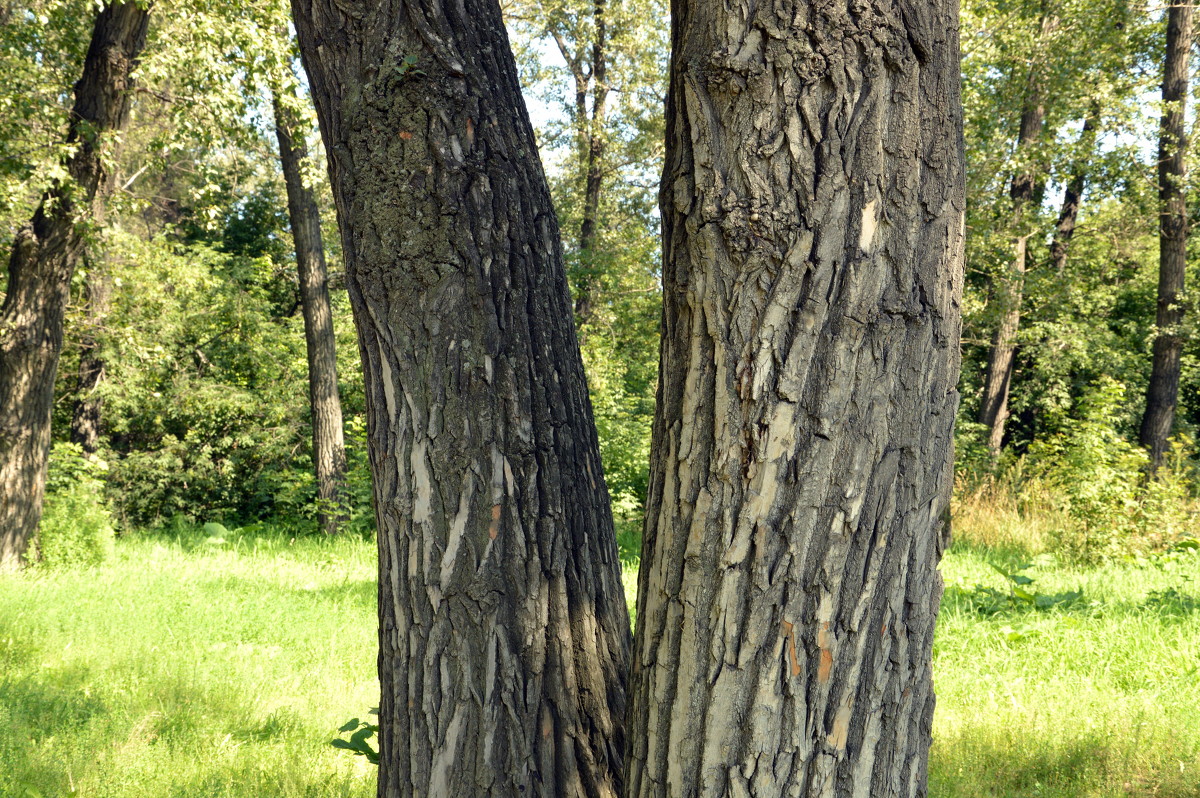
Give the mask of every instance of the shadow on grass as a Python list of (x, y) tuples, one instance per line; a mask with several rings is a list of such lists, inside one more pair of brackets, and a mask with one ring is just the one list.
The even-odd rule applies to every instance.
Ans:
[(169, 798), (230, 798), (249, 795), (266, 796), (302, 796), (306, 798), (373, 798), (376, 792), (374, 773), (362, 774), (336, 774), (285, 767), (272, 769), (252, 760), (233, 763), (223, 768), (211, 768), (174, 787), (169, 794)]
[(294, 547), (298, 542), (310, 546), (328, 544), (335, 545), (347, 539), (371, 539), (350, 530), (332, 538), (321, 533), (314, 522), (304, 521), (280, 522), (255, 522), (241, 526), (224, 524), (219, 522), (194, 523), (180, 517), (160, 526), (136, 530), (125, 534), (131, 538), (178, 546), (180, 550), (187, 553), (210, 550), (220, 547), (237, 551), (279, 551)]
[(88, 724), (93, 718), (108, 713), (108, 705), (98, 696), (92, 694), (90, 687), (92, 680), (90, 669), (82, 666), (71, 666), (15, 678), (7, 677), (0, 679), (0, 707), (4, 708), (5, 737), (23, 736), (33, 741), (48, 738)]
[(1111, 752), (1101, 740), (1071, 740), (1056, 748), (1037, 740), (1017, 741), (969, 733), (956, 739), (935, 741), (931, 755), (929, 795), (942, 798), (1026, 798), (1030, 795), (1081, 798), (1092, 794), (1106, 782)]
[(54, 757), (33, 756), (48, 746), (57, 746), (56, 740), (85, 732), (88, 725), (109, 715), (110, 707), (98, 696), (90, 694), (91, 672), (87, 667), (74, 666), (43, 671), (39, 670), (19, 676), (0, 676), (0, 762), (4, 763), (0, 777), (0, 794), (29, 795), (68, 795), (70, 780)]
[(1170, 750), (1158, 752), (1161, 756), (1132, 756), (1132, 742), (1118, 735), (1106, 736), (1098, 731), (1067, 739), (1045, 739), (1034, 733), (981, 727), (949, 739), (935, 739), (930, 762), (929, 795), (933, 798), (1092, 798), (1119, 796), (1131, 798), (1197, 798), (1200, 787), (1181, 772), (1178, 760)]

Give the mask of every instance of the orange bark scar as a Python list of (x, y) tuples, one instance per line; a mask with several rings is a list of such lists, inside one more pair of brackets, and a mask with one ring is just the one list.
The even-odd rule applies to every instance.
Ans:
[(498, 536), (499, 526), (502, 508), (502, 504), (496, 504), (492, 506), (491, 515), (491, 521), (489, 527), (489, 538), (493, 540)]
[(818, 673), (818, 681), (821, 683), (827, 682), (831, 673), (833, 661), (832, 653), (830, 649), (821, 649), (820, 654), (820, 659)]
[(406, 140), (410, 140), (413, 136), (412, 132), (401, 130), (398, 134), (401, 139)]
[(829, 622), (823, 622), (818, 633), (818, 645), (820, 649), (820, 658), (818, 672), (818, 679), (819, 683), (823, 683), (829, 680), (833, 664), (832, 649), (829, 631)]
[(791, 676), (798, 676), (801, 671), (798, 660), (795, 641), (794, 625), (789, 622), (781, 621), (781, 636), (787, 638), (788, 642), (788, 653), (790, 664)]

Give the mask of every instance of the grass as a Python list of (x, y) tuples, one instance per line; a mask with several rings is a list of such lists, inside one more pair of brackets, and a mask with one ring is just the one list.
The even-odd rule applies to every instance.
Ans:
[(1155, 796), (1177, 798), (1200, 796), (1200, 585), (1200, 556), (1190, 554), (1082, 569), (1064, 567), (1047, 555), (1021, 573), (1035, 582), (1025, 587), (1050, 595), (1082, 591), (1082, 598), (1042, 611), (1021, 602), (997, 609), (987, 588), (1002, 594), (1009, 591), (1006, 579), (991, 566), (1010, 572), (1019, 565), (1010, 554), (962, 544), (951, 549), (942, 566), (948, 585), (936, 637), (934, 671), (938, 696), (929, 795), (938, 798), (1024, 797), (1091, 798), (1114, 796)]
[[(62, 796), (313, 796), (373, 796), (373, 766), (327, 745), (342, 722), (376, 704), (373, 544), (357, 539), (292, 538), (268, 531), (244, 531), (214, 539), (195, 529), (168, 536), (136, 536), (119, 540), (114, 558), (100, 567), (30, 571), (0, 578), (0, 796), (19, 798)], [(930, 769), (930, 798), (1154, 796), (1168, 798), (1200, 797), (1200, 556), (1186, 552), (1082, 569), (1043, 554), (1032, 556), (1016, 525), (997, 540), (981, 529), (989, 514), (978, 506), (942, 565), (948, 586), (934, 656), (939, 699)], [(1006, 575), (1031, 560), (1022, 589), (1049, 596), (1079, 590), (1083, 596), (1040, 610), (1015, 596)], [(637, 563), (637, 526), (623, 523), (618, 531), (626, 588), (632, 603)]]
[(372, 768), (326, 744), (345, 719), (376, 704), (373, 545), (362, 540), (300, 539), (268, 534), (230, 535), (224, 543), (198, 532), (166, 538), (136, 537), (119, 541), (115, 560), (89, 569), (34, 570), (0, 580), (0, 796), (26, 798), (61, 796), (373, 796)]

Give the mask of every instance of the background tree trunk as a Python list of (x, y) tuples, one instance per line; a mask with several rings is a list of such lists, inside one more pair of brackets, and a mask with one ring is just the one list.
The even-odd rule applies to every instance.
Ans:
[(1187, 3), (1171, 4), (1168, 14), (1167, 44), (1162, 91), (1164, 105), (1159, 148), (1160, 258), (1156, 321), (1157, 334), (1153, 346), (1152, 369), (1140, 431), (1140, 443), (1149, 449), (1152, 468), (1156, 469), (1162, 462), (1174, 421), (1179, 388), (1182, 341), (1180, 326), (1183, 316), (1182, 294), (1184, 289), (1188, 227), (1185, 186), (1187, 141), (1185, 131), (1186, 104), (1189, 78), (1189, 59), (1193, 36), (1193, 7)]
[(318, 524), (325, 534), (336, 534), (346, 518), (342, 497), (346, 466), (342, 410), (339, 396), (336, 363), (336, 341), (334, 333), (319, 209), (312, 191), (303, 181), (302, 166), (308, 155), (303, 138), (295, 133), (297, 127), (276, 95), (273, 105), (281, 165), (287, 190), (289, 215), (297, 262), (309, 373), (309, 394), (313, 427), (313, 454), (319, 501)]
[(1063, 201), (1057, 221), (1050, 251), (1052, 266), (1057, 274), (1062, 275), (1065, 269), (1071, 241), (1075, 232), (1082, 199), (1087, 180), (1088, 162), (1094, 149), (1100, 111), (1098, 103), (1093, 103), (1085, 119), (1079, 142), (1079, 152), (1072, 168), (1071, 178), (1064, 191)]
[(430, 8), (408, 0), (391, 0), (346, 11), (332, 0), (294, 0), (296, 27), (328, 151), (352, 301), (363, 359), (380, 554), (380, 796), (614, 796), (620, 793), (629, 626), (609, 505), (572, 317), (557, 225), (496, 0), (472, 0)]
[[(1039, 176), (1030, 160), (1032, 152), (1041, 137), (1045, 115), (1038, 64), (1033, 64), (1027, 77), (1017, 141), (1017, 151), (1026, 161), (1012, 178), (1010, 193), (1013, 204), (1014, 253), (1010, 271), (994, 280), (992, 298), (998, 309), (998, 320), (989, 355), (977, 421), (988, 428), (988, 447), (993, 458), (998, 456), (1002, 445), (1008, 413), (1008, 402), (1015, 363), (1016, 337), (1019, 330), (1027, 264), (1029, 231), (1023, 230), (1027, 210), (1033, 205), (1039, 192)], [(1043, 15), (1040, 39), (1044, 39), (1056, 24), (1054, 16)]]
[(956, 409), (964, 207), (964, 183), (956, 2), (814, 6), (767, 0), (746, 16), (705, 0), (674, 0), (667, 164), (660, 197), (664, 227), (664, 314), (661, 367), (630, 691), (629, 796), (910, 796), (923, 794), (932, 716), (931, 645), (942, 588), (936, 565), (944, 544), (952, 468), (952, 429)]
[(607, 97), (608, 93), (606, 47), (606, 0), (596, 0), (593, 9), (595, 36), (592, 47), (590, 75), (593, 99), (590, 119), (584, 114), (580, 119), (581, 130), (586, 134), (586, 159), (583, 213), (579, 233), (579, 254), (583, 268), (580, 276), (575, 311), (577, 323), (582, 326), (592, 319), (594, 307), (597, 232), (604, 175), (604, 158), (606, 149)]
[(71, 441), (80, 445), (84, 452), (93, 454), (98, 451), (102, 416), (102, 401), (96, 390), (105, 378), (106, 367), (99, 338), (99, 332), (107, 312), (112, 290), (111, 280), (104, 267), (93, 264), (88, 270), (86, 285), (86, 328), (82, 339), (75, 400), (72, 415), (70, 434)]
[(76, 85), (68, 142), (78, 146), (65, 164), (70, 178), (48, 191), (29, 225), (17, 233), (10, 259), (7, 292), (0, 310), (0, 568), (16, 567), (40, 521), (50, 437), (50, 424), (54, 382), (63, 336), (63, 313), (68, 300), (71, 277), (82, 247), (82, 229), (92, 212), (93, 202), (109, 180), (110, 134), (126, 126), (131, 100), (131, 74), (145, 42), (149, 11), (130, 1), (106, 5), (97, 16), (81, 79)]

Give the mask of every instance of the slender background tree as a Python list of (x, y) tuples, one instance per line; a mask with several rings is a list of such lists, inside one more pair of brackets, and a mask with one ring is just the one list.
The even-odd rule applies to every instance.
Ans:
[(1140, 443), (1149, 449), (1152, 469), (1161, 465), (1174, 422), (1179, 389), (1183, 343), (1180, 326), (1184, 313), (1184, 292), (1187, 256), (1188, 222), (1186, 174), (1187, 139), (1184, 131), (1192, 46), (1194, 7), (1188, 3), (1172, 3), (1168, 9), (1166, 47), (1162, 87), (1163, 115), (1158, 154), (1158, 181), (1161, 206), (1159, 218), (1159, 275), (1152, 368), (1146, 395), (1146, 407), (1140, 430)]

